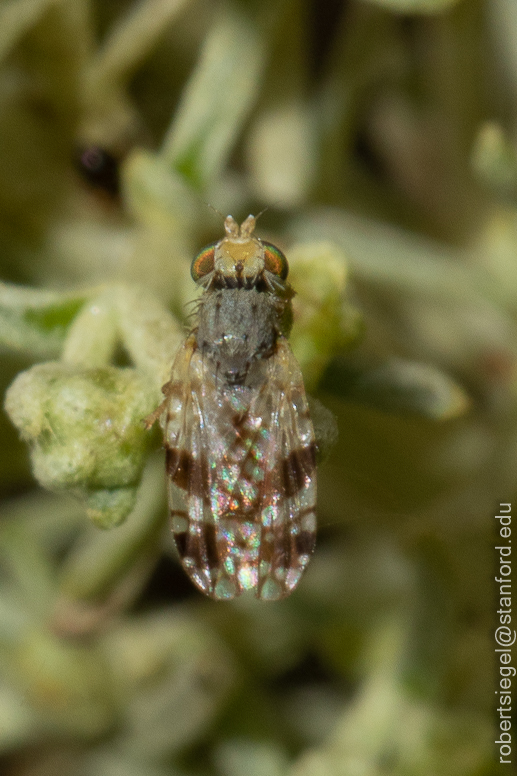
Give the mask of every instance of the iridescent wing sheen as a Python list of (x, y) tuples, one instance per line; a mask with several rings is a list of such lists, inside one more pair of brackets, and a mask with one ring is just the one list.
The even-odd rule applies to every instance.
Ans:
[(206, 594), (217, 599), (230, 599), (251, 588), (259, 598), (274, 600), (287, 596), (297, 584), (314, 548), (316, 487), (315, 472), (315, 441), (300, 369), (285, 339), (279, 338), (275, 354), (259, 363), (263, 378), (253, 388), (227, 385), (218, 375), (213, 362), (196, 349), (195, 337), (191, 336), (177, 356), (167, 391), (169, 399), (164, 425), (174, 539), (184, 567), (195, 584)]
[(258, 518), (261, 524), (261, 539), (259, 553), (257, 597), (274, 600), (289, 595), (298, 583), (314, 549), (316, 537), (316, 444), (301, 372), (286, 340), (280, 339), (276, 354), (270, 359), (268, 380), (258, 398), (255, 409), (257, 417), (263, 417), (269, 430), (268, 439), (264, 449), (265, 477), (262, 490), (262, 501)]

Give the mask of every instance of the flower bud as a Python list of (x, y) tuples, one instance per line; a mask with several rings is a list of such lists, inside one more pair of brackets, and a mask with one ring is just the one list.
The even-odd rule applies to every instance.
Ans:
[(145, 462), (149, 438), (141, 421), (156, 405), (156, 390), (151, 381), (135, 369), (111, 367), (89, 368), (55, 362), (48, 362), (34, 366), (19, 375), (9, 389), (6, 399), (6, 409), (12, 421), (30, 445), (34, 473), (40, 483), (50, 490), (70, 490), (85, 499), (90, 516), (103, 528), (121, 523), (132, 509)]

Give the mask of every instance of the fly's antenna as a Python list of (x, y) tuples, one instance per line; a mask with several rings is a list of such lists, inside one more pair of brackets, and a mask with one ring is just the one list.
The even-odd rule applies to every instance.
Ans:
[(261, 210), (255, 217), (255, 221), (256, 221), (268, 210), (270, 206), (267, 206)]
[(225, 217), (221, 212), (210, 203), (205, 203), (205, 204), (208, 208), (212, 210), (220, 216), (223, 220), (224, 222)]
[[(223, 213), (210, 203), (206, 201), (205, 205), (210, 209), (220, 216), (223, 220), (227, 217), (223, 215)], [(275, 207), (277, 203), (272, 204), (274, 205), (269, 205), (265, 207), (255, 216), (255, 220), (258, 220), (266, 211), (270, 209), (270, 207)]]

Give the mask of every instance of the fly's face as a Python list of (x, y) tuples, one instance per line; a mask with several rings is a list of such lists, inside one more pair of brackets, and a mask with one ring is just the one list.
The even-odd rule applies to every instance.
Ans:
[(248, 288), (264, 287), (271, 291), (275, 291), (288, 275), (288, 266), (286, 258), (278, 248), (253, 236), (256, 219), (251, 215), (239, 226), (232, 216), (225, 218), (225, 228), (226, 236), (218, 242), (208, 246), (199, 253), (192, 263), (191, 271), (193, 279), (206, 288)]
[(214, 253), (214, 268), (216, 275), (224, 279), (228, 287), (250, 287), (256, 284), (257, 278), (261, 276), (265, 268), (264, 251), (260, 241), (251, 235), (250, 227), (254, 226), (255, 219), (248, 219), (239, 227), (232, 217), (228, 217), (225, 221), (227, 236), (217, 243)]

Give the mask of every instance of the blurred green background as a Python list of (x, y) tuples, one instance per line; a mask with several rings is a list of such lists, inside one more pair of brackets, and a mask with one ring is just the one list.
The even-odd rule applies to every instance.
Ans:
[[(517, 494), (517, 2), (503, 0), (0, 0), (0, 378), (7, 409), (0, 417), (0, 770), (8, 776), (478, 776), (500, 773), (494, 731), (493, 613), (495, 606), (494, 514)], [(176, 348), (185, 335), (186, 303), (195, 296), (189, 261), (204, 244), (222, 237), (222, 220), (207, 204), (240, 220), (265, 208), (256, 232), (287, 252), (296, 294), (292, 342), (310, 392), (337, 417), (339, 440), (331, 447), (332, 425), (320, 404), (314, 403), (315, 425), (326, 460), (319, 466), (318, 545), (307, 572), (292, 597), (278, 603), (208, 601), (190, 585), (175, 558), (167, 521), (160, 435), (145, 434), (140, 420), (156, 406)]]

